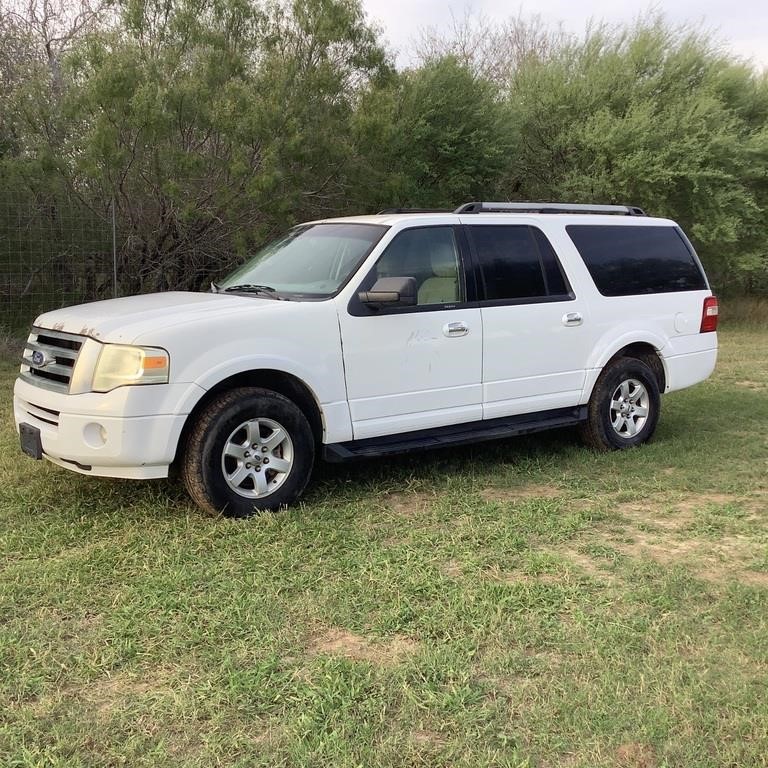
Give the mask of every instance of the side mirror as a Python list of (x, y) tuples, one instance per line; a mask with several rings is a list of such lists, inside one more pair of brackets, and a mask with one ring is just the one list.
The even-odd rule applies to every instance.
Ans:
[(363, 291), (358, 294), (359, 299), (362, 303), (377, 307), (390, 306), (415, 306), (417, 302), (417, 290), (415, 277), (385, 277), (377, 280), (369, 291)]

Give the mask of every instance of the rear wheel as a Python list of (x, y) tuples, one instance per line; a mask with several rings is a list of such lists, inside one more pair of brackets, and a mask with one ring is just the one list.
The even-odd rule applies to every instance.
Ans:
[(292, 504), (302, 493), (310, 477), (314, 461), (314, 441), (311, 429), (303, 413), (292, 401), (272, 391), (249, 387), (231, 390), (220, 395), (204, 409), (190, 429), (181, 467), (182, 478), (191, 497), (203, 508), (235, 517), (245, 517), (261, 510), (272, 510)]
[(587, 444), (599, 450), (614, 450), (632, 447), (648, 441), (655, 432), (660, 412), (660, 392), (655, 374), (643, 361), (633, 358), (619, 358), (604, 369), (595, 386), (588, 405), (588, 417), (581, 429), (581, 436)]

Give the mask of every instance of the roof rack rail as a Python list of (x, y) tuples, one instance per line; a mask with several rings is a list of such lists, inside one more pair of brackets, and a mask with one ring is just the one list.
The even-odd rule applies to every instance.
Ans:
[(636, 216), (646, 216), (644, 210), (636, 206), (622, 205), (610, 205), (582, 204), (555, 202), (471, 202), (458, 207), (453, 213), (460, 214), (495, 212), (517, 212), (550, 214), (551, 213), (589, 214), (610, 214)]
[(452, 213), (452, 209), (439, 209), (417, 208), (388, 208), (380, 211), (375, 215), (396, 214), (417, 214), (440, 213)]

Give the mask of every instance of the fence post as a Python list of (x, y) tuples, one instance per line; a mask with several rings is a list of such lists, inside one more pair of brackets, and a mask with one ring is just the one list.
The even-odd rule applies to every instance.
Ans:
[(112, 237), (113, 276), (113, 297), (117, 299), (118, 293), (117, 270), (116, 228), (116, 220), (115, 199), (113, 195), (111, 203)]

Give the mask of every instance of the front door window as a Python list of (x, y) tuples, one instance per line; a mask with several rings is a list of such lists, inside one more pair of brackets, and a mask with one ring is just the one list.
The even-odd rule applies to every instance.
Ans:
[(423, 227), (406, 230), (397, 235), (376, 264), (373, 275), (367, 280), (371, 285), (378, 279), (384, 277), (414, 277), (417, 285), (417, 306), (456, 304), (464, 301), (464, 292), (459, 265), (459, 254), (453, 227)]

